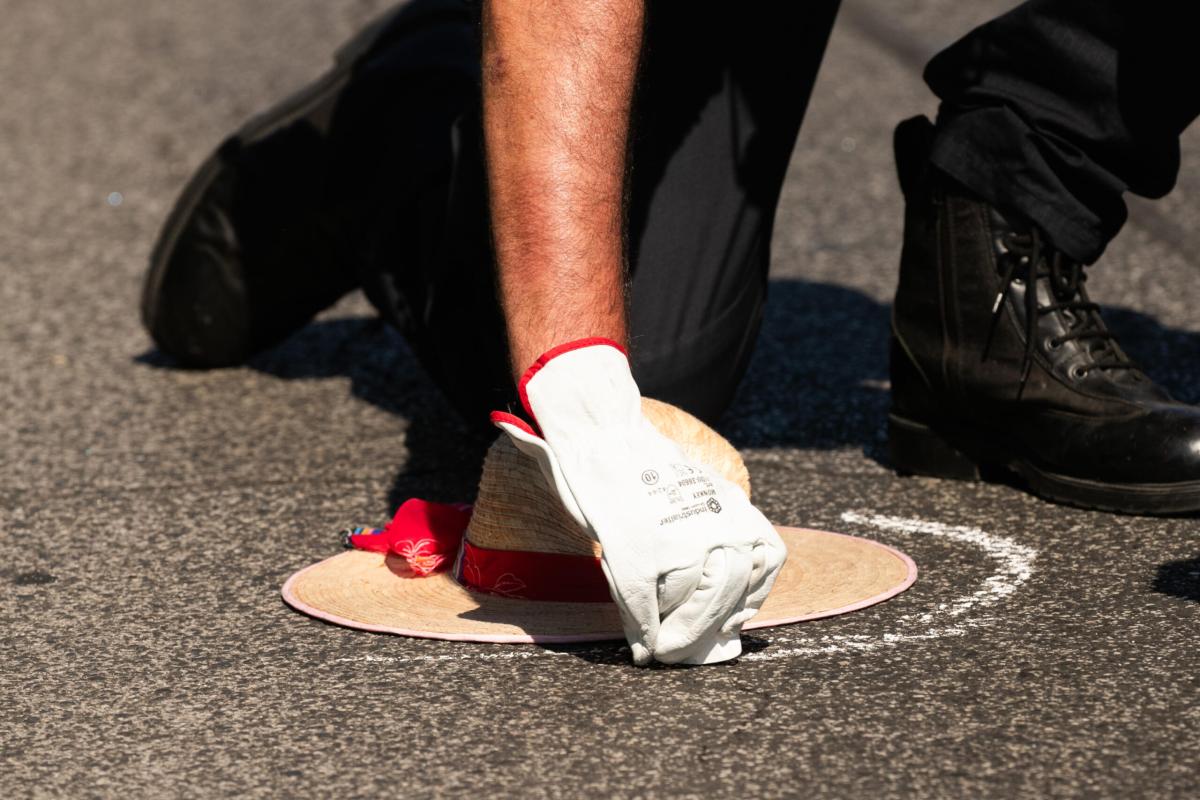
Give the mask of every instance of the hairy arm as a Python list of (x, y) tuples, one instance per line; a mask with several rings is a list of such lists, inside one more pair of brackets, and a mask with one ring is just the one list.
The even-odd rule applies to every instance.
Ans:
[(542, 353), (559, 343), (587, 336), (603, 336), (626, 343), (624, 209), (627, 146), (632, 98), (642, 43), (644, 0), (488, 0), (483, 9), (483, 78), (484, 124), (493, 235), (513, 369), (517, 376)]

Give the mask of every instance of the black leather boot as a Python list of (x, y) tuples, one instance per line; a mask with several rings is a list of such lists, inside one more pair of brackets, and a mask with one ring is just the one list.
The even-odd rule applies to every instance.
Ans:
[[(248, 122), (210, 155), (189, 181), (164, 225), (152, 254), (142, 293), (141, 309), (144, 325), (161, 350), (188, 366), (215, 367), (237, 364), (295, 331), (360, 283), (362, 248), (375, 246), (362, 240), (388, 232), (362, 230), (367, 224), (398, 229), (397, 220), (384, 220), (379, 193), (401, 194), (407, 187), (404, 175), (384, 174), (385, 148), (402, 144), (383, 141), (387, 114), (412, 113), (398, 92), (367, 89), (362, 84), (383, 84), (405, 69), (404, 58), (411, 40), (423, 37), (423, 51), (439, 52), (438, 32), (475, 23), (464, 0), (411, 0), (390, 11), (341, 48), (331, 69), (316, 81)], [(358, 92), (357, 108), (346, 100)]]
[(1088, 300), (1083, 269), (1054, 249), (1033, 226), (1006, 217), (930, 167), (926, 158), (934, 127), (925, 118), (903, 122), (896, 130), (896, 158), (906, 202), (905, 233), (899, 285), (893, 309), (891, 357), (892, 409), (889, 418), (890, 457), (900, 472), (970, 480), (985, 478), (997, 469), (1016, 472), (1037, 495), (1059, 503), (1138, 514), (1180, 513), (1200, 510), (1200, 408), (1176, 402), (1127, 357), (1104, 324), (1098, 306)]

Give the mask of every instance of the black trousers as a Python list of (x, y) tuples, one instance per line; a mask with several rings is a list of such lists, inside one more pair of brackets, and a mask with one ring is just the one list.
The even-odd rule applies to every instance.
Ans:
[[(636, 97), (629, 224), (631, 284), (629, 318), (633, 370), (644, 394), (677, 404), (711, 423), (728, 407), (751, 356), (766, 299), (768, 262), (773, 220), (785, 172), (837, 9), (838, 0), (808, 0), (802, 3), (649, 3), (644, 61)], [(404, 332), (426, 368), (466, 421), (486, 424), (488, 410), (505, 407), (514, 397), (490, 243), (481, 129), (476, 24), (453, 14), (433, 14), (418, 26), (408, 22), (421, 7), (455, 5), (437, 0), (414, 0), (394, 23), (403, 33), (362, 65), (340, 102), (330, 130), (337, 154), (331, 195), (342, 198), (343, 227), (356, 250), (365, 292), (382, 314)]]
[[(784, 3), (649, 3), (645, 61), (635, 106), (630, 222), (631, 262), (631, 347), (635, 374), (644, 393), (677, 404), (711, 422), (727, 407), (748, 364), (765, 305), (770, 237), (780, 188), (838, 5), (837, 0)], [(930, 61), (925, 79), (942, 101), (932, 158), (938, 167), (999, 208), (1034, 221), (1067, 254), (1086, 263), (1096, 259), (1125, 220), (1124, 191), (1160, 197), (1172, 188), (1179, 166), (1179, 136), (1200, 110), (1192, 3), (1163, 0), (1031, 0), (973, 31)], [(465, 419), (476, 424), (514, 397), (490, 244), (479, 113), (477, 21), (464, 0), (412, 0), (398, 16), (401, 33), (364, 65), (339, 105), (331, 134), (338, 143), (333, 195), (346, 199), (343, 225), (358, 252), (362, 284), (381, 313), (405, 332), (424, 365)], [(433, 8), (419, 25), (403, 22)]]
[(1039, 226), (1062, 252), (1086, 264), (1096, 260), (1127, 218), (1124, 192), (1159, 198), (1173, 188), (1180, 165), (1179, 136), (1200, 111), (1200, 53), (1195, 40), (1200, 13), (1194, 3), (1175, 0), (1031, 0), (978, 28), (931, 60), (924, 77), (941, 101), (932, 161), (942, 170), (1003, 211), (1014, 212)]

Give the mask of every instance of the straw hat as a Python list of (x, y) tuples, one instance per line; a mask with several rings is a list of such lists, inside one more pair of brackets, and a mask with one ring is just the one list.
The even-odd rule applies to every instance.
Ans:
[[(285, 601), (295, 609), (333, 623), (360, 629), (434, 639), (511, 643), (550, 643), (624, 639), (618, 610), (608, 599), (598, 561), (600, 549), (570, 517), (548, 487), (535, 461), (518, 451), (507, 436), (500, 436), (487, 452), (476, 501), (453, 568), (420, 577), (411, 565), (419, 563), (393, 552), (347, 551), (292, 574), (281, 590)], [(789, 555), (765, 604), (744, 629), (768, 627), (841, 614), (881, 602), (905, 590), (915, 579), (917, 569), (907, 555), (877, 542), (836, 533), (777, 526)], [(661, 432), (678, 442), (687, 454), (750, 493), (749, 475), (735, 448), (693, 416), (673, 406), (647, 399), (643, 401), (645, 414)], [(579, 601), (531, 599), (519, 591), (539, 577), (518, 571), (525, 560), (557, 576), (573, 576), (604, 594)], [(408, 506), (419, 526), (429, 519), (444, 527), (464, 507)], [(478, 581), (470, 559), (480, 554), (494, 557), (505, 571), (499, 580)]]

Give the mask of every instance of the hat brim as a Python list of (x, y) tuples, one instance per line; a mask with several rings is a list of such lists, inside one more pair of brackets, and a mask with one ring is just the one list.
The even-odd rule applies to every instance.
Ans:
[[(612, 603), (575, 603), (520, 600), (471, 591), (458, 584), (447, 571), (426, 577), (414, 577), (402, 558), (353, 549), (307, 567), (292, 575), (281, 589), (286, 604), (313, 617), (350, 628), (422, 638), (495, 643), (566, 643), (625, 639), (617, 610)], [(916, 580), (917, 566), (906, 554), (877, 542), (844, 534), (777, 526), (790, 554), (761, 610), (743, 629), (763, 628), (846, 614), (884, 601), (906, 590)]]

